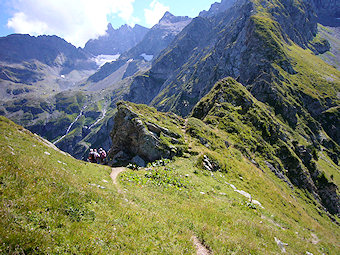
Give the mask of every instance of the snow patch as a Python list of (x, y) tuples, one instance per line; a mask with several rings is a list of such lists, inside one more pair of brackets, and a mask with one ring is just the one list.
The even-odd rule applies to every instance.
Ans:
[(151, 61), (153, 59), (154, 55), (147, 55), (146, 53), (142, 53), (144, 54), (139, 55), (145, 59), (145, 61)]
[(115, 54), (117, 55), (98, 55), (97, 57), (93, 58), (93, 59), (99, 67), (103, 66), (105, 63), (115, 61), (119, 58), (120, 54)]

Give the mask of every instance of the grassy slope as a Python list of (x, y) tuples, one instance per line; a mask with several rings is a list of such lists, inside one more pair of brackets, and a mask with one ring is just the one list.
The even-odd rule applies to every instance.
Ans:
[[(90, 164), (76, 160), (44, 145), (36, 136), (11, 122), (1, 117), (1, 132), (0, 136), (1, 150), (0, 166), (1, 174), (1, 222), (0, 226), (1, 246), (1, 253), (38, 253), (61, 254), (65, 253), (82, 254), (106, 254), (119, 251), (126, 254), (136, 253), (138, 251), (143, 253), (157, 249), (160, 243), (173, 243), (178, 242), (180, 247), (170, 246), (165, 249), (169, 253), (180, 253), (185, 251), (192, 251), (193, 247), (185, 234), (178, 234), (170, 230), (162, 223), (154, 221), (153, 212), (141, 209), (136, 210), (135, 205), (123, 199), (123, 195), (118, 194), (109, 177), (110, 168)], [(89, 184), (96, 184), (106, 187), (103, 189)], [(174, 234), (168, 237), (168, 231)]]
[[(298, 105), (297, 95), (302, 92), (308, 95), (312, 98), (318, 99), (323, 105), (325, 98), (330, 97), (335, 103), (340, 103), (337, 94), (340, 90), (340, 72), (313, 54), (311, 50), (303, 49), (289, 39), (283, 39), (284, 34), (280, 27), (279, 23), (276, 22), (274, 17), (269, 13), (272, 8), (283, 8), (280, 2), (274, 1), (269, 5), (272, 7), (263, 8), (258, 2), (260, 1), (254, 1), (256, 5), (257, 14), (252, 16), (252, 20), (257, 24), (255, 33), (265, 45), (266, 52), (270, 52), (265, 56), (269, 59), (273, 67), (278, 70), (281, 76), (277, 88), (292, 105)], [(326, 29), (319, 25), (319, 32), (313, 40), (322, 40), (319, 38), (325, 37)], [(283, 68), (289, 63), (294, 69), (294, 74), (289, 73)], [(299, 6), (301, 3), (297, 0), (295, 5)], [(335, 40), (336, 38), (331, 38)]]
[[(164, 167), (159, 165), (136, 172), (130, 170), (123, 174), (120, 179), (124, 193), (119, 194), (109, 178), (110, 168), (77, 161), (45, 145), (38, 138), (22, 128), (1, 117), (0, 149), (1, 221), (0, 227), (1, 245), (1, 253), (40, 253), (109, 254), (116, 253), (129, 254), (134, 253), (191, 254), (195, 252), (190, 236), (195, 235), (216, 254), (246, 253), (257, 254), (276, 254), (280, 251), (274, 240), (274, 236), (288, 244), (286, 248), (289, 254), (309, 252), (335, 254), (338, 250), (339, 230), (323, 212), (305, 198), (305, 194), (297, 190), (293, 192), (269, 171), (263, 172), (248, 161), (232, 145), (229, 149), (223, 147), (225, 135), (222, 131), (211, 128), (199, 120), (192, 118), (188, 120), (186, 127), (182, 120), (174, 118), (163, 120), (166, 116), (144, 106), (133, 105), (134, 109), (141, 114), (153, 112), (152, 120), (159, 119), (162, 125), (181, 133), (184, 128), (188, 130), (196, 125), (216, 146), (208, 148), (200, 143), (196, 138), (183, 134), (189, 146), (189, 150), (185, 157), (177, 158)], [(200, 163), (203, 153), (220, 162), (222, 171), (213, 173), (201, 170)], [(261, 202), (264, 208), (248, 203), (248, 199), (235, 192), (226, 182), (234, 184), (239, 190), (244, 190), (252, 194), (253, 198)], [(321, 239), (319, 243), (312, 244), (312, 233)], [(106, 187), (102, 189), (89, 184), (96, 184)]]
[[(337, 251), (338, 247), (335, 240), (339, 233), (335, 224), (331, 223), (323, 211), (314, 205), (312, 201), (306, 199), (306, 194), (298, 190), (292, 192), (285, 183), (281, 182), (268, 169), (263, 172), (243, 157), (239, 151), (232, 146), (227, 149), (224, 145), (224, 141), (229, 134), (206, 124), (196, 118), (189, 118), (185, 127), (182, 121), (178, 120), (178, 127), (182, 126), (190, 134), (194, 128), (197, 134), (210, 142), (209, 148), (203, 146), (199, 140), (185, 134), (189, 149), (187, 157), (177, 158), (165, 167), (154, 166), (149, 169), (137, 172), (128, 172), (122, 175), (123, 185), (128, 185), (129, 197), (142, 206), (155, 211), (171, 222), (189, 229), (213, 251), (217, 254), (230, 254), (234, 252), (241, 254), (263, 254), (278, 253), (279, 250), (274, 241), (274, 236), (289, 244), (287, 250), (290, 254), (310, 252), (316, 253)], [(212, 173), (201, 169), (200, 164), (203, 153), (218, 162), (222, 171)], [(265, 209), (261, 209), (258, 205), (249, 204), (247, 199), (235, 192), (226, 182), (234, 184), (238, 189), (247, 191), (252, 194), (253, 198), (260, 201)], [(333, 234), (335, 239), (325, 239), (316, 245), (311, 244), (311, 233), (321, 238), (327, 236), (332, 238)], [(133, 105), (141, 115), (146, 115), (150, 110), (143, 106)], [(154, 117), (160, 116), (154, 111)], [(335, 172), (340, 170), (332, 168)]]

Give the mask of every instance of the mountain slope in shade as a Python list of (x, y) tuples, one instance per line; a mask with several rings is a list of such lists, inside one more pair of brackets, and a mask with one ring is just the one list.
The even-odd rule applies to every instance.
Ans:
[(339, 27), (340, 25), (340, 2), (337, 0), (313, 0), (316, 8), (316, 11), (318, 15), (318, 22), (326, 26)]
[(143, 39), (145, 35), (149, 30), (149, 29), (139, 25), (135, 25), (133, 28), (127, 25), (124, 25), (115, 30), (109, 22), (105, 35), (101, 36), (97, 39), (92, 39), (87, 42), (84, 48), (84, 50), (93, 54), (94, 55), (112, 55), (121, 54), (126, 51), (130, 49), (139, 43)]
[(66, 74), (74, 70), (88, 70), (93, 69), (96, 67), (94, 62), (90, 60), (90, 55), (83, 50), (74, 46), (63, 39), (56, 36), (40, 36), (36, 37), (22, 34), (14, 34), (0, 38), (0, 63), (7, 63), (11, 64), (15, 63), (19, 63), (36, 60), (49, 66), (63, 66), (62, 74)]
[(216, 15), (220, 13), (222, 13), (234, 5), (237, 0), (223, 0), (219, 3), (220, 2), (217, 2), (211, 5), (210, 9), (208, 11), (204, 11), (200, 12), (199, 16), (204, 17), (211, 17)]

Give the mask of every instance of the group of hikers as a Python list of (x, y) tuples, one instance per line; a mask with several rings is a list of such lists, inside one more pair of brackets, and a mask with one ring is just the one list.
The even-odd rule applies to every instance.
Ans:
[(88, 160), (89, 162), (94, 163), (100, 164), (104, 164), (106, 163), (106, 159), (107, 155), (105, 150), (101, 148), (97, 151), (97, 149), (93, 149), (91, 148), (89, 153)]

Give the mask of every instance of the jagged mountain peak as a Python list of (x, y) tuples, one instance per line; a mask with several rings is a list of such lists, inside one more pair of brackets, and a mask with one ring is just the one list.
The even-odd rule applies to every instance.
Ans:
[(225, 11), (234, 5), (238, 0), (223, 0), (219, 3), (220, 2), (215, 2), (215, 3), (211, 5), (210, 9), (208, 11), (204, 11), (200, 12), (199, 16), (206, 17), (211, 17), (217, 14)]
[(154, 27), (156, 28), (162, 26), (174, 26), (174, 24), (178, 23), (187, 22), (191, 20), (192, 19), (187, 16), (176, 16), (167, 11), (160, 20)]
[(117, 29), (114, 29), (111, 23), (109, 23), (105, 35), (101, 36), (96, 39), (92, 39), (87, 42), (84, 48), (84, 50), (88, 51), (94, 55), (102, 55), (100, 54), (109, 55), (113, 55), (120, 54), (130, 49), (140, 42), (149, 30), (149, 29), (139, 25), (135, 25), (133, 28), (126, 24), (121, 26)]
[(108, 23), (106, 32), (113, 31), (114, 29), (111, 23)]
[[(153, 59), (172, 42), (177, 35), (193, 20), (186, 16), (173, 16), (170, 12), (166, 12), (161, 20), (149, 30), (141, 41), (135, 46), (121, 55), (117, 61), (111, 63), (107, 63), (96, 73), (90, 77), (89, 77), (88, 81), (92, 82), (96, 82), (100, 81), (104, 79), (120, 68), (127, 63), (130, 59), (140, 60), (149, 62)], [(135, 62), (132, 62), (130, 68), (132, 65), (133, 74), (137, 71)], [(130, 76), (132, 73), (127, 72)]]
[(128, 31), (134, 29), (132, 27), (126, 24), (125, 24), (121, 26), (120, 26), (118, 30), (124, 31)]
[(167, 19), (169, 19), (173, 17), (174, 17), (174, 15), (168, 11), (166, 11), (160, 21)]

